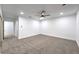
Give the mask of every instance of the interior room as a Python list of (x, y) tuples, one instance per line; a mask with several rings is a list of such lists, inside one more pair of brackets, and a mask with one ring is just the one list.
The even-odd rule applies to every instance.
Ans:
[[(2, 4), (0, 9), (1, 11), (0, 10), (1, 17), (3, 22), (2, 23), (0, 19), (0, 24), (3, 23), (2, 26), (3, 24), (2, 28), (3, 26), (3, 30), (2, 32), (0, 28), (0, 33), (3, 32), (3, 38), (1, 38), (2, 36), (0, 35), (1, 40), (2, 44), (1, 42), (2, 47), (1, 52), (3, 54), (78, 54), (79, 52), (79, 5), (77, 4)], [(1, 29), (1, 25), (0, 27)]]

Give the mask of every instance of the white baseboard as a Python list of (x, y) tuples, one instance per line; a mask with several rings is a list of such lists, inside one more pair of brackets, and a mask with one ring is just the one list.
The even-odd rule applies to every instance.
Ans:
[[(41, 34), (44, 35), (54, 37), (65, 39), (70, 40), (77, 41), (72, 39), (71, 39), (58, 36), (47, 34)], [(33, 34), (35, 35), (30, 35), (21, 37), (17, 38), (20, 39), (27, 38), (33, 36), (38, 35), (40, 34)]]
[(33, 34), (35, 35), (31, 35), (20, 37), (17, 39), (22, 39), (30, 37), (37, 35), (39, 34)]
[(44, 34), (42, 35), (47, 35), (48, 36), (60, 38), (70, 40), (77, 41), (69, 38), (59, 36), (48, 34)]

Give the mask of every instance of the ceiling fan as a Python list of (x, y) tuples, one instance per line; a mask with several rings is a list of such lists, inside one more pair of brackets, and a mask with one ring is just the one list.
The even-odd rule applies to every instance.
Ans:
[(44, 19), (46, 17), (51, 15), (47, 14), (47, 11), (43, 10), (42, 10), (40, 14), (40, 20)]

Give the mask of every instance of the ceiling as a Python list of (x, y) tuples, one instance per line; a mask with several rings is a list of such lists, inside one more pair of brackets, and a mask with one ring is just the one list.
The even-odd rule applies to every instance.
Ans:
[[(15, 18), (17, 16), (21, 16), (35, 18), (39, 18), (40, 11), (45, 10), (48, 12), (46, 13), (52, 15), (48, 17), (50, 17), (50, 18), (62, 16), (60, 15), (60, 11), (61, 12), (65, 13), (62, 15), (63, 16), (73, 14), (77, 12), (79, 8), (78, 6), (79, 6), (78, 4), (68, 4), (64, 6), (63, 6), (60, 4), (3, 4), (2, 6), (3, 16), (6, 17), (11, 17)], [(22, 15), (20, 15), (21, 10), (22, 11), (25, 13)]]

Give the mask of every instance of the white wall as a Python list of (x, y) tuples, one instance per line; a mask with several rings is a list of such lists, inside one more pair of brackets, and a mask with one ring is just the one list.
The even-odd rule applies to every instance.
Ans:
[(50, 19), (52, 20), (45, 20), (41, 21), (41, 22), (37, 20), (29, 19), (23, 17), (19, 17), (19, 40), (21, 38), (25, 38), (31, 36), (39, 34), (43, 34), (53, 36), (67, 39), (76, 40), (76, 15), (70, 15), (68, 16), (61, 17)]
[(74, 15), (69, 15), (71, 16), (67, 16), (51, 19), (53, 20), (46, 20), (42, 21), (41, 26), (41, 34), (43, 34), (53, 36), (62, 38), (75, 40), (76, 36), (75, 38), (76, 28), (76, 16)]
[(76, 40), (79, 47), (79, 12), (78, 10), (76, 17), (77, 21), (76, 22), (76, 30), (77, 28), (76, 35)]
[(24, 38), (35, 35), (39, 34), (39, 21), (38, 20), (28, 19), (23, 17), (19, 17), (19, 39)]

